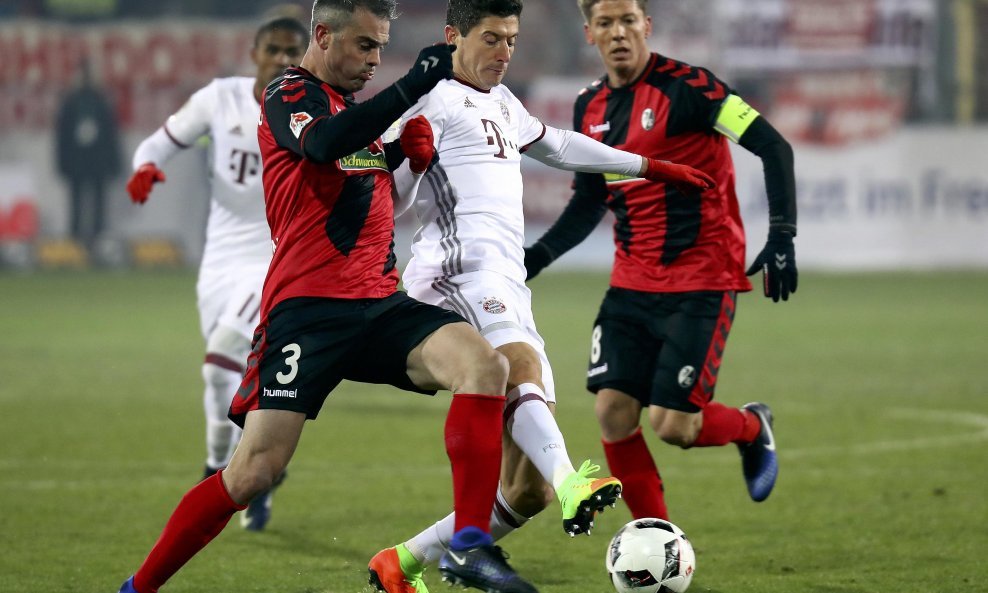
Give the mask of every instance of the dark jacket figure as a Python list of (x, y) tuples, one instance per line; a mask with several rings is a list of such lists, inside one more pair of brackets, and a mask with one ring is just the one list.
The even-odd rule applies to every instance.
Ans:
[(93, 85), (88, 64), (84, 62), (81, 66), (81, 84), (64, 97), (58, 114), (56, 126), (56, 160), (59, 172), (67, 181), (70, 193), (70, 230), (71, 237), (89, 246), (102, 233), (104, 225), (105, 195), (107, 183), (119, 173), (121, 165), (120, 143), (115, 113), (102, 91)]

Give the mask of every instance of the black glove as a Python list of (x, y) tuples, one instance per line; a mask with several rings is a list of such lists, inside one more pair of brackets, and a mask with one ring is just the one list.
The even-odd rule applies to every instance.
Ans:
[(778, 302), (780, 298), (784, 301), (788, 300), (790, 294), (797, 291), (798, 277), (793, 240), (793, 234), (787, 231), (769, 231), (767, 243), (746, 272), (748, 276), (756, 274), (759, 270), (763, 270), (763, 285), (765, 297), (771, 297), (774, 302)]
[(524, 265), (526, 269), (526, 280), (532, 279), (554, 260), (554, 258), (549, 248), (539, 241), (524, 249)]
[(407, 98), (413, 102), (430, 91), (440, 81), (452, 78), (453, 74), (452, 60), (451, 56), (456, 47), (452, 45), (442, 44), (437, 44), (422, 49), (408, 73), (398, 81), (409, 96)]

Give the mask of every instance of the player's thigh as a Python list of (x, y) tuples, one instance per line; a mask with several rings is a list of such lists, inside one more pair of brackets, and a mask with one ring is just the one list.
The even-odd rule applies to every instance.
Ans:
[(296, 449), (306, 418), (304, 414), (287, 410), (255, 410), (247, 414), (243, 435), (231, 460), (224, 472), (224, 481), (232, 498), (242, 504), (250, 500), (253, 495), (270, 487), (288, 464)]
[(471, 325), (465, 322), (446, 324), (437, 329), (410, 352), (407, 358), (407, 375), (417, 387), (428, 389), (447, 389), (453, 392), (503, 394), (508, 374), (507, 361), (482, 338)]
[(737, 293), (729, 292), (698, 292), (675, 295), (675, 311), (669, 314), (664, 324), (664, 342), (653, 381), (651, 403), (667, 409), (690, 413), (699, 412), (713, 397), (717, 376), (733, 319)]
[(408, 286), (409, 294), (415, 298), (459, 313), (495, 348), (507, 356), (511, 366), (510, 386), (528, 382), (538, 383), (545, 393), (548, 401), (555, 401), (554, 383), (552, 370), (545, 352), (545, 344), (536, 327), (531, 305), (531, 293), (528, 287), (501, 274), (485, 271), (477, 271), (432, 282), (413, 283)]
[(652, 378), (659, 352), (662, 346), (661, 342), (651, 331), (651, 312), (647, 305), (647, 295), (625, 290), (610, 288), (601, 305), (591, 333), (589, 361), (587, 375), (587, 389), (595, 394), (604, 389), (614, 390), (638, 399), (644, 407), (648, 405)]
[[(432, 393), (439, 389), (480, 393), (501, 393), (506, 366), (499, 363), (502, 358), (458, 314), (414, 299), (400, 291), (373, 304), (366, 313), (366, 321), (360, 345), (346, 373), (346, 379), (364, 382), (390, 384), (409, 391)], [(491, 385), (501, 385), (495, 390), (475, 391), (485, 387), (484, 379), (493, 367), (497, 376)]]

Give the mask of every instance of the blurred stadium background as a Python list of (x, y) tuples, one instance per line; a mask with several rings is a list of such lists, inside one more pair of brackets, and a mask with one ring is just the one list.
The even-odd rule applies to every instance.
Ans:
[[(800, 215), (799, 261), (803, 270), (988, 267), (988, 93), (988, 0), (650, 0), (654, 50), (712, 69), (766, 116), (796, 145)], [(0, 6), (0, 266), (14, 268), (116, 265), (195, 265), (200, 254), (208, 194), (204, 175), (205, 145), (182, 154), (167, 165), (169, 179), (143, 208), (132, 207), (124, 191), (132, 150), (192, 93), (216, 76), (254, 73), (247, 54), (258, 23), (275, 14), (296, 14), (307, 20), (309, 1), (281, 4), (259, 0), (4, 0)], [(74, 87), (83, 58), (112, 103), (119, 124), (123, 166), (108, 190), (107, 231), (88, 255), (60, 241), (68, 232), (67, 188), (56, 169), (54, 121), (62, 97)], [(602, 72), (595, 50), (582, 41), (582, 22), (575, 0), (528, 1), (520, 43), (506, 81), (534, 112), (550, 124), (569, 128), (574, 94)], [(445, 4), (436, 0), (403, 0), (377, 86), (402, 74), (420, 46), (440, 38)], [(568, 198), (569, 176), (526, 162), (526, 203), (533, 236), (554, 218)], [(759, 249), (766, 218), (760, 162), (742, 150), (736, 153), (740, 193), (752, 249)], [(592, 240), (563, 259), (561, 264), (605, 269), (611, 260), (607, 225)], [(398, 227), (406, 235), (412, 222), (405, 218)]]
[[(684, 451), (656, 445), (671, 509), (700, 552), (695, 593), (964, 593), (988, 590), (987, 399), (988, 184), (988, 0), (650, 0), (655, 50), (714, 70), (768, 117), (795, 144), (800, 208), (800, 293), (783, 306), (752, 294), (744, 297), (716, 394), (726, 404), (764, 398), (776, 412), (783, 476), (771, 500), (756, 506), (747, 501), (733, 450)], [(202, 452), (201, 358), (194, 285), (208, 205), (205, 143), (167, 164), (168, 179), (142, 208), (131, 204), (124, 189), (132, 150), (192, 93), (216, 76), (254, 73), (247, 54), (257, 25), (274, 14), (307, 13), (310, 4), (251, 0), (0, 0), (0, 329), (0, 593), (113, 591), (140, 562), (177, 499), (199, 475)], [(168, 591), (366, 593), (366, 561), (374, 551), (418, 531), (449, 505), (448, 467), (440, 437), (447, 397), (425, 399), (374, 386), (349, 384), (333, 396), (297, 454), (268, 532), (259, 535), (232, 528), (170, 583)], [(572, 457), (604, 463), (590, 397), (583, 395), (589, 328), (604, 289), (612, 251), (607, 224), (594, 237), (532, 283), (535, 309), (564, 402), (558, 415)], [(62, 99), (76, 85), (83, 58), (111, 102), (119, 125), (123, 167), (108, 188), (107, 230), (91, 251), (65, 239), (68, 233), (68, 190), (56, 167), (55, 119)], [(595, 50), (583, 43), (577, 0), (528, 0), (508, 83), (535, 114), (568, 128), (574, 94), (602, 72)], [(605, 593), (612, 590), (602, 569), (607, 538), (629, 517), (624, 505), (600, 518), (593, 538), (563, 539), (552, 508), (506, 543), (514, 565), (545, 593)], [(399, 0), (401, 10), (377, 85), (405, 72), (419, 47), (440, 37), (445, 1)], [(552, 221), (569, 197), (569, 176), (527, 162), (525, 195), (533, 237)], [(767, 218), (759, 160), (738, 150), (739, 191), (752, 250), (761, 248)], [(399, 260), (406, 260), (412, 220), (400, 219)], [(434, 591), (445, 590), (432, 570), (426, 579)]]

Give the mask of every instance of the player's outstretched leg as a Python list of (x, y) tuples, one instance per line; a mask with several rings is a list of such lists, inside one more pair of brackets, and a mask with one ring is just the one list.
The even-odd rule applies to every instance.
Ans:
[[(444, 581), (478, 589), (491, 593), (538, 593), (536, 588), (518, 575), (507, 563), (507, 554), (498, 546), (494, 545), (491, 536), (474, 527), (467, 527), (457, 532), (450, 544), (450, 547), (439, 560), (439, 570)], [(479, 544), (464, 548), (463, 543), (470, 541)]]
[(276, 488), (284, 481), (287, 476), (287, 471), (283, 471), (270, 489), (257, 495), (249, 504), (240, 517), (241, 527), (249, 531), (261, 531), (265, 528), (271, 517), (273, 494)]
[(135, 590), (133, 583), (135, 577), (131, 576), (125, 581), (117, 593), (137, 593), (136, 588)]
[(614, 477), (592, 478), (590, 476), (600, 470), (600, 466), (585, 460), (579, 469), (565, 479), (556, 492), (562, 508), (563, 530), (572, 537), (579, 533), (590, 535), (596, 513), (601, 512), (608, 506), (612, 507), (621, 496), (622, 488), (621, 481)]
[(758, 436), (749, 444), (738, 444), (742, 460), (743, 473), (750, 496), (755, 502), (761, 502), (769, 496), (775, 484), (778, 473), (778, 466), (773, 428), (773, 415), (768, 405), (758, 402), (751, 402), (742, 407), (759, 418), (761, 426)]
[(371, 560), (368, 567), (369, 575), (369, 583), (379, 591), (383, 591), (387, 593), (428, 593), (428, 589), (422, 579), (424, 569), (403, 544), (385, 549), (377, 553)]

